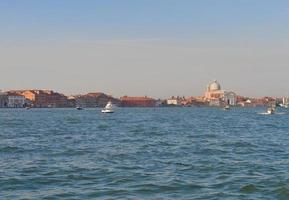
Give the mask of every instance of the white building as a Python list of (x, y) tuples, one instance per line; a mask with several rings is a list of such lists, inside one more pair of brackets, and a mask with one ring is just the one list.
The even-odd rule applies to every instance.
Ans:
[(20, 108), (24, 107), (25, 103), (26, 103), (25, 98), (24, 96), (17, 94), (8, 94), (8, 107), (13, 108)]
[(236, 95), (234, 92), (230, 92), (224, 91), (224, 101), (226, 104), (235, 106), (237, 104), (237, 100)]
[(176, 106), (182, 105), (181, 104), (180, 100), (176, 98), (171, 98), (173, 99), (167, 99), (167, 105), (171, 105)]

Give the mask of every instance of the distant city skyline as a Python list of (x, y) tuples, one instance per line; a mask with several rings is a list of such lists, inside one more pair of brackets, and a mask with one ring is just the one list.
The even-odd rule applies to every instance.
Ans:
[(216, 79), (220, 82), (222, 89), (236, 92), (239, 95), (256, 97), (269, 96), (289, 96), (288, 76), (289, 72), (289, 2), (284, 0), (238, 0), (234, 1), (226, 0), (215, 1), (211, 0), (190, 1), (186, 0), (142, 0), (138, 1), (128, 0), (119, 1), (113, 0), (79, 1), (71, 0), (55, 1), (18, 0), (8, 1), (0, 1), (0, 75), (0, 89), (4, 90), (15, 89), (52, 89), (68, 95), (98, 91), (110, 94), (117, 97), (125, 95), (136, 96), (150, 96), (156, 98), (166, 98), (170, 96), (198, 96), (204, 94), (207, 85)]

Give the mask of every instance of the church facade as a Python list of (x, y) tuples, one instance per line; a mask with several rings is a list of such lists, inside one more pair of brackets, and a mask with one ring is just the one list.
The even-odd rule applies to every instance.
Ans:
[(210, 106), (215, 106), (230, 105), (235, 106), (237, 103), (237, 96), (234, 92), (222, 90), (221, 85), (217, 82), (219, 81), (214, 81), (207, 86), (207, 89), (205, 93), (205, 101), (207, 101), (208, 102)]

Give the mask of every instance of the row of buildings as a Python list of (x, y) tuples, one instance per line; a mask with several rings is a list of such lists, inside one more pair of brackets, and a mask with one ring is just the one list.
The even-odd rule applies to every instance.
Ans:
[(69, 100), (65, 95), (55, 92), (51, 90), (11, 90), (4, 92), (0, 92), (0, 107), (20, 108), (25, 107), (69, 107), (73, 106), (73, 102), (69, 101)]
[(266, 97), (258, 99), (239, 96), (234, 92), (230, 91), (222, 90), (221, 86), (218, 81), (214, 81), (209, 84), (203, 96), (197, 97), (174, 97), (164, 100), (157, 100), (146, 96), (142, 97), (136, 97), (124, 96), (119, 98), (115, 98), (109, 95), (99, 92), (82, 95), (64, 96), (66, 95), (50, 90), (12, 90), (4, 92), (0, 92), (0, 107), (9, 107), (13, 108), (32, 107), (42, 108), (57, 107), (74, 107), (78, 106), (85, 107), (104, 107), (108, 101), (111, 101), (112, 103), (121, 107), (144, 107), (167, 106), (222, 106), (226, 105), (237, 106), (260, 106), (269, 105), (275, 102), (276, 104), (276, 98)]
[(157, 102), (159, 101), (146, 96), (142, 97), (138, 97), (124, 96), (119, 98), (119, 99), (103, 93), (89, 93), (85, 95), (80, 95), (72, 96), (69, 98), (74, 99), (75, 103), (76, 106), (85, 107), (103, 107), (108, 103), (106, 102), (110, 101), (115, 105), (122, 107), (153, 107), (157, 106)]
[(198, 97), (192, 97), (188, 98), (182, 97), (173, 97), (167, 100), (166, 103), (168, 105), (176, 105), (174, 106), (183, 105), (193, 105), (202, 106), (200, 105), (209, 106), (222, 106), (227, 105), (236, 106), (237, 104), (237, 96), (235, 92), (223, 90), (222, 91), (221, 86), (218, 82), (219, 81), (214, 81), (208, 85), (205, 93), (204, 96)]
[(245, 97), (238, 95), (232, 91), (223, 90), (219, 82), (215, 80), (207, 86), (207, 88), (203, 96), (197, 97), (191, 97), (187, 98), (183, 97), (173, 97), (166, 100), (165, 105), (172, 106), (213, 106), (217, 107), (229, 105), (232, 106), (250, 107), (263, 106), (268, 106), (274, 104), (278, 104), (284, 106), (289, 106), (289, 98), (275, 98), (269, 97), (257, 98), (253, 98)]
[(106, 94), (99, 92), (93, 93), (89, 93), (84, 95), (80, 95), (66, 96), (57, 92), (50, 90), (9, 90), (11, 91), (1, 92), (0, 90), (0, 108), (15, 108), (32, 107), (39, 108), (74, 107), (78, 106), (87, 108), (92, 107), (104, 107), (107, 103), (109, 101), (116, 105), (124, 107), (153, 107), (157, 105), (157, 100), (147, 97), (134, 97), (124, 96), (118, 99)]

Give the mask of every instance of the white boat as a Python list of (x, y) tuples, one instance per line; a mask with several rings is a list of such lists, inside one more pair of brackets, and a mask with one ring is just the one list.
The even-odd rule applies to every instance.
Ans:
[(280, 104), (280, 107), (285, 108), (289, 108), (289, 104)]
[(228, 105), (227, 105), (222, 109), (226, 110), (230, 110), (230, 106)]
[(274, 108), (276, 107), (271, 106), (273, 107), (269, 107), (267, 110), (267, 114), (271, 114), (269, 115), (275, 114), (276, 109)]
[(114, 112), (112, 103), (110, 100), (106, 105), (101, 111), (103, 113), (113, 113)]

